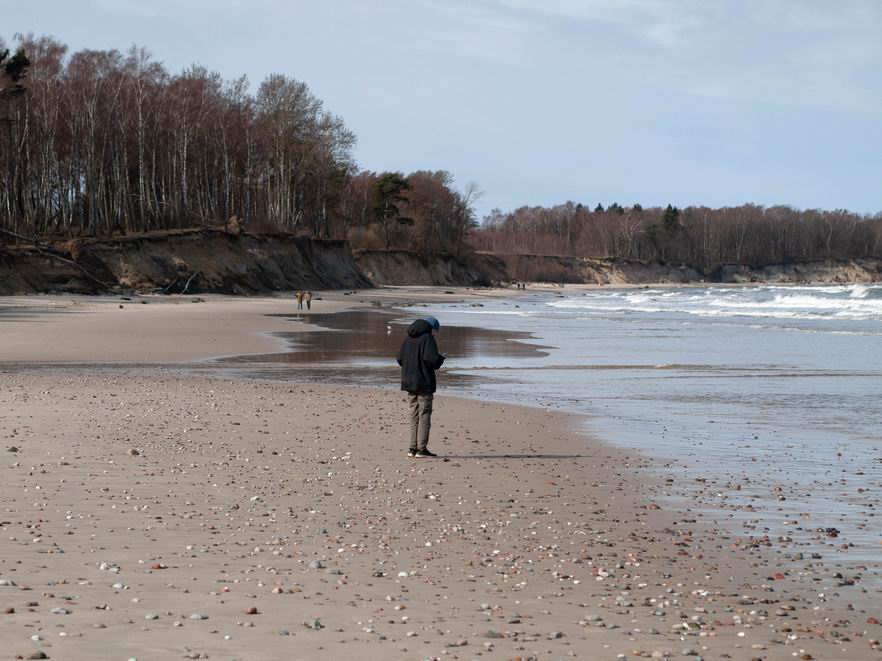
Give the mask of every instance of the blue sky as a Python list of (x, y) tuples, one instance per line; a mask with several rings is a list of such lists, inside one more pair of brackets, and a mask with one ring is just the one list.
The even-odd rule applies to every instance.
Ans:
[(306, 81), (333, 112), (342, 115), (358, 136), (357, 159), (363, 167), (375, 170), (448, 169), (460, 185), (475, 179), (485, 191), (479, 210), (563, 202), (721, 206), (749, 202), (879, 212), (882, 208), (882, 7), (879, 0), (121, 0), (34, 1), (0, 0), (4, 38), (15, 32), (49, 33), (75, 49), (147, 46), (173, 72), (197, 61), (231, 78), (246, 73), (253, 83), (276, 71)]

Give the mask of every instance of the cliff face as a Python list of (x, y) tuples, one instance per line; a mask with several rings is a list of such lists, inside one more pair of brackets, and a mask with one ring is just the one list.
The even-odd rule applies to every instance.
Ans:
[(522, 255), (501, 255), (500, 257), (514, 278), (523, 281), (554, 282), (607, 285), (662, 283), (684, 283), (700, 281), (704, 277), (701, 272), (691, 267), (615, 259), (603, 259), (562, 256)]
[(356, 262), (366, 276), (376, 285), (473, 286), (489, 286), (495, 283), (510, 281), (512, 278), (504, 262), (496, 256), (484, 254), (473, 254), (462, 257), (457, 257), (450, 255), (436, 255), (426, 256), (404, 251), (387, 250), (383, 251), (358, 251), (355, 256)]
[(578, 258), (565, 256), (472, 254), (459, 257), (448, 255), (425, 256), (403, 251), (363, 251), (353, 255), (347, 242), (309, 239), (279, 234), (240, 234), (218, 230), (190, 230), (110, 239), (76, 241), (50, 248), (0, 246), (0, 295), (39, 293), (70, 293), (93, 294), (121, 291), (141, 292), (250, 294), (301, 289), (354, 289), (385, 285), (483, 286), (513, 281), (600, 284), (604, 285), (718, 282), (817, 283), (867, 282), (882, 281), (882, 260), (875, 258), (833, 262), (794, 263), (756, 267), (724, 264), (706, 271), (687, 266), (613, 259)]
[(729, 283), (743, 283), (756, 282), (790, 284), (803, 283), (865, 283), (882, 281), (882, 259), (869, 257), (861, 259), (821, 262), (799, 262), (752, 267), (734, 264), (721, 265), (710, 274), (710, 280)]
[(563, 256), (521, 255), (499, 255), (514, 279), (526, 281), (620, 285), (629, 284), (744, 283), (756, 282), (771, 283), (809, 283), (882, 282), (882, 259), (872, 257), (854, 260), (807, 262), (768, 265), (760, 267), (736, 264), (723, 264), (707, 270), (698, 269), (692, 266), (610, 258), (584, 258)]
[(101, 293), (118, 289), (139, 292), (151, 292), (159, 289), (174, 293), (205, 293), (249, 294), (282, 290), (309, 289), (363, 288), (373, 286), (355, 264), (347, 243), (340, 241), (317, 241), (292, 236), (237, 234), (216, 230), (197, 230), (157, 235), (72, 243), (54, 256), (32, 249), (15, 249), (0, 253), (0, 294), (46, 292)]

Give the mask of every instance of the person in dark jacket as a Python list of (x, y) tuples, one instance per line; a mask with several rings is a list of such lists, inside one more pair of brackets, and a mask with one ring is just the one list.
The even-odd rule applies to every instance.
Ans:
[(435, 371), (443, 365), (445, 356), (438, 351), (435, 335), (440, 329), (440, 323), (433, 316), (413, 322), (408, 329), (406, 338), (402, 344), (396, 360), (401, 368), (401, 389), (408, 393), (410, 417), (410, 442), (408, 457), (432, 457), (437, 456), (428, 449), (428, 445), (434, 394), (437, 388)]

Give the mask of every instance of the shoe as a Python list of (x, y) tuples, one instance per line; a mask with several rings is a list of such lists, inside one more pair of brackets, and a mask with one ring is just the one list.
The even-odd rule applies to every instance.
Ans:
[(416, 456), (417, 452), (416, 450), (409, 449), (407, 453), (407, 456), (412, 458)]
[(415, 455), (417, 457), (435, 457), (439, 456), (426, 449), (424, 450), (418, 450)]

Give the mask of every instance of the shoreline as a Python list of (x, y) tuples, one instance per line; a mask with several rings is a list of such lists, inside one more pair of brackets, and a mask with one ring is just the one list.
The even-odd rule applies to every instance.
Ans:
[[(5, 458), (18, 459), (19, 466), (10, 475), (8, 462), (5, 477), (18, 475), (24, 480), (3, 479), (4, 502), (18, 502), (14, 495), (27, 485), (51, 488), (37, 475), (20, 476), (24, 458), (43, 467), (49, 473), (70, 470), (32, 453), (37, 444), (45, 452), (57, 452), (48, 440), (37, 441), (37, 437), (90, 437), (100, 430), (98, 449), (81, 444), (77, 451), (85, 456), (90, 474), (111, 474), (131, 462), (149, 462), (143, 476), (199, 474), (205, 491), (199, 492), (207, 508), (196, 505), (190, 515), (203, 522), (213, 517), (218, 525), (214, 491), (208, 484), (219, 476), (230, 481), (231, 458), (247, 455), (255, 442), (267, 459), (253, 455), (249, 459), (266, 464), (269, 457), (283, 456), (279, 447), (269, 450), (269, 441), (288, 443), (286, 435), (303, 435), (303, 444), (312, 436), (341, 439), (356, 433), (359, 441), (372, 437), (371, 452), (362, 450), (346, 469), (347, 480), (334, 477), (329, 467), (340, 461), (339, 442), (332, 442), (329, 456), (322, 454), (326, 449), (315, 447), (314, 461), (299, 465), (305, 472), (295, 487), (285, 486), (296, 503), (329, 499), (355, 503), (365, 494), (359, 475), (369, 475), (369, 471), (394, 470), (398, 476), (366, 488), (386, 503), (383, 516), (398, 516), (399, 525), (429, 541), (439, 539), (451, 548), (443, 552), (443, 562), (424, 575), (419, 587), (406, 596), (399, 594), (395, 602), (419, 619), (424, 629), (414, 628), (414, 636), (403, 635), (389, 622), (373, 618), (371, 623), (347, 621), (332, 632), (341, 638), (333, 646), (335, 658), (420, 658), (446, 653), (455, 658), (470, 658), (477, 654), (517, 656), (563, 657), (572, 652), (583, 659), (650, 656), (654, 652), (678, 655), (688, 648), (707, 658), (719, 658), (725, 654), (744, 659), (825, 658), (880, 658), (878, 651), (871, 650), (868, 640), (880, 638), (880, 628), (865, 621), (880, 615), (867, 610), (860, 599), (835, 596), (837, 579), (824, 572), (823, 566), (802, 566), (781, 556), (783, 545), (773, 540), (741, 539), (723, 532), (718, 523), (690, 513), (694, 502), (684, 490), (682, 508), (670, 509), (665, 498), (682, 487), (665, 482), (658, 472), (657, 459), (635, 450), (623, 450), (579, 431), (583, 416), (460, 398), (442, 395), (438, 398), (436, 434), (458, 424), (461, 432), (447, 439), (438, 439), (459, 450), (446, 462), (424, 467), (400, 456), (401, 450), (388, 444), (392, 437), (404, 434), (403, 413), (398, 394), (384, 389), (248, 379), (244, 377), (207, 377), (196, 374), (176, 375), (187, 363), (169, 362), (155, 364), (157, 373), (141, 376), (138, 364), (113, 364), (96, 371), (71, 365), (44, 366), (30, 374), (28, 365), (19, 364), (9, 378), (29, 395), (21, 400), (15, 388), (7, 385), (0, 423), (8, 444), (10, 425), (16, 438), (22, 439), (21, 424), (32, 431), (24, 433), (29, 443)], [(243, 630), (233, 624), (233, 613), (227, 608), (221, 624), (212, 627), (218, 634), (195, 631), (191, 622), (167, 630), (185, 632), (186, 647), (200, 646), (214, 657), (235, 652), (237, 658), (266, 658), (260, 654), (276, 648), (287, 636), (259, 640), (242, 634), (251, 633), (250, 621), (265, 636), (273, 634), (259, 619), (243, 616), (242, 602), (230, 595), (230, 603), (236, 602)], [(385, 582), (392, 574), (381, 577), (366, 574), (367, 567), (322, 577), (323, 570), (309, 572), (302, 567), (308, 555), (294, 554), (287, 576), (300, 578), (301, 573), (319, 579), (316, 588), (328, 603), (319, 608), (324, 623), (345, 605), (347, 597), (331, 598), (322, 586), (333, 584), (335, 593), (358, 587), (356, 601), (382, 602), (384, 598), (369, 582)], [(418, 475), (417, 483), (404, 489), (434, 489), (425, 505), (436, 509), (440, 503), (455, 505), (437, 515), (445, 522), (446, 532), (441, 532), (435, 515), (413, 519), (407, 512), (425, 510), (413, 502), (402, 508), (393, 505), (403, 494), (399, 481)], [(193, 494), (184, 495), (177, 484), (168, 484), (169, 492), (164, 495), (159, 487), (137, 497), (152, 507), (160, 506), (162, 521), (181, 519), (180, 500), (199, 504)], [(444, 598), (457, 606), (439, 622), (433, 621), (429, 604), (438, 601), (432, 595), (458, 567), (465, 566), (475, 573)], [(125, 635), (143, 647), (151, 644), (143, 630), (155, 625), (139, 621), (140, 607), (115, 600), (118, 617), (131, 619)], [(269, 414), (269, 400), (287, 404), (284, 395), (299, 391), (311, 404), (305, 408), (302, 421)], [(455, 525), (468, 529), (475, 521), (496, 522), (495, 536), (483, 533), (483, 543), (476, 538), (469, 544), (454, 543), (449, 521), (469, 521)], [(225, 418), (241, 419), (234, 429), (223, 418), (209, 423), (216, 411), (209, 407), (191, 427), (178, 422), (192, 417), (192, 412), (208, 405), (204, 393), (223, 393)], [(0, 557), (14, 557), (29, 546), (36, 548), (63, 533), (62, 522), (52, 515), (41, 526), (42, 530), (53, 529), (31, 544), (21, 542), (3, 550)], [(492, 560), (499, 555), (478, 554), (491, 560), (465, 565), (457, 562), (495, 539), (503, 540), (508, 550), (497, 549), (506, 558), (504, 571)], [(323, 632), (307, 631), (299, 625), (283, 629), (296, 636), (297, 644), (322, 644), (313, 648), (314, 654), (321, 654), (331, 637), (320, 638)], [(507, 446), (508, 452), (476, 458), (472, 449), (475, 440), (481, 446), (486, 439), (499, 439), (492, 443)], [(262, 480), (278, 478), (274, 470), (265, 469), (238, 485), (238, 490), (261, 491)], [(378, 556), (355, 540), (357, 555), (371, 558), (371, 566), (382, 563), (395, 546), (383, 541), (378, 548), (387, 548)], [(310, 543), (330, 549), (313, 518), (305, 528), (296, 528)], [(531, 490), (536, 497), (555, 505), (530, 509), (520, 496), (512, 498), (516, 485), (522, 494)], [(606, 457), (601, 464), (585, 465), (572, 448), (576, 441), (595, 457)], [(526, 588), (516, 589), (515, 577), (526, 578), (530, 591), (538, 580), (540, 587), (532, 601), (519, 599)], [(95, 599), (108, 599), (107, 585), (77, 586), (77, 593), (95, 593)], [(221, 431), (238, 434), (245, 445), (230, 446), (233, 440), (214, 442), (211, 436)], [(166, 591), (150, 576), (140, 578), (148, 584), (148, 602)], [(193, 580), (204, 588), (182, 594), (211, 594), (209, 576), (198, 573)], [(262, 595), (267, 591), (253, 589), (261, 614), (276, 610)], [(122, 427), (112, 414), (126, 411), (133, 421), (146, 421), (148, 428), (126, 423)], [(136, 399), (122, 403), (108, 389), (141, 393)], [(90, 650), (95, 636), (83, 635), (70, 649)], [(69, 407), (68, 401), (84, 398), (92, 417)], [(353, 301), (335, 302), (336, 310), (359, 308), (373, 309), (370, 302), (348, 305)], [(177, 614), (191, 598), (178, 596), (167, 612)], [(485, 610), (471, 591), (482, 585), (489, 608)], [(87, 508), (93, 518), (108, 513), (93, 500)], [(247, 332), (241, 324), (228, 324), (222, 330), (230, 335)], [(425, 545), (420, 553), (412, 545), (413, 558), (442, 552)], [(389, 422), (376, 423), (376, 411), (391, 411)], [(217, 537), (210, 530), (197, 531), (204, 544)], [(90, 405), (87, 395), (112, 408), (108, 412)], [(135, 563), (134, 550), (120, 548), (117, 553)], [(245, 553), (243, 548), (234, 558), (257, 558), (264, 551)], [(285, 299), (271, 299), (256, 306), (267, 310)], [(225, 451), (227, 459), (220, 463), (210, 460), (216, 451)], [(111, 306), (102, 311), (105, 325), (116, 313)], [(169, 429), (168, 436), (150, 436), (156, 426)], [(491, 514), (476, 501), (498, 503)], [(35, 431), (36, 426), (46, 424), (54, 419), (55, 429)], [(38, 612), (35, 616), (39, 623), (57, 616)], [(524, 515), (531, 522), (514, 533), (510, 527), (524, 522)], [(172, 617), (159, 614), (162, 626), (170, 627)], [(359, 531), (363, 539), (373, 539), (371, 528)], [(23, 523), (30, 515), (15, 507), (22, 520), (11, 525)], [(236, 644), (216, 640), (222, 635), (231, 635)], [(552, 525), (544, 527), (532, 525), (548, 517)], [(0, 578), (6, 579), (7, 563), (1, 563)], [(312, 314), (327, 311), (320, 300)], [(343, 411), (331, 404), (335, 401), (347, 401)], [(543, 561), (555, 566), (535, 573)], [(112, 465), (99, 460), (100, 456), (114, 456)], [(545, 468), (542, 455), (556, 455)], [(140, 452), (133, 459), (125, 454), (133, 447)], [(74, 551), (66, 548), (62, 560), (70, 560)], [(413, 292), (395, 292), (396, 296), (413, 298)], [(420, 607), (398, 598), (422, 600)], [(848, 644), (834, 642), (847, 632)], [(202, 361), (197, 367), (211, 369), (215, 365)], [(181, 461), (188, 455), (192, 456), (187, 470)], [(177, 549), (177, 553), (176, 563), (188, 555)], [(0, 620), (6, 626), (22, 616)], [(75, 425), (62, 417), (74, 413)], [(169, 556), (154, 555), (162, 565)], [(255, 516), (259, 513), (256, 505), (248, 506)], [(28, 418), (27, 411), (40, 412), (36, 417)], [(217, 304), (248, 304), (245, 300)], [(574, 534), (563, 534), (575, 523)], [(481, 492), (481, 498), (470, 497), (471, 492)], [(81, 554), (75, 560), (93, 560)], [(163, 441), (176, 444), (174, 448), (164, 446)], [(817, 598), (821, 586), (826, 597)], [(437, 293), (442, 301), (451, 295)], [(448, 472), (453, 463), (459, 472)], [(846, 608), (853, 601), (856, 612)], [(183, 434), (187, 442), (174, 440)], [(280, 523), (274, 534), (283, 533)], [(524, 554), (523, 545), (534, 551)], [(267, 502), (264, 493), (257, 502)], [(9, 592), (0, 586), (0, 596)], [(146, 489), (150, 482), (138, 481)], [(488, 410), (493, 420), (485, 421)], [(598, 477), (597, 465), (604, 467)], [(337, 571), (329, 562), (327, 570)], [(235, 510), (226, 509), (226, 518)], [(656, 578), (646, 581), (646, 573)], [(41, 585), (33, 577), (30, 584)], [(548, 636), (561, 632), (561, 638)], [(223, 600), (208, 598), (207, 603)], [(16, 426), (10, 420), (20, 418)], [(519, 516), (505, 517), (505, 512)]]

